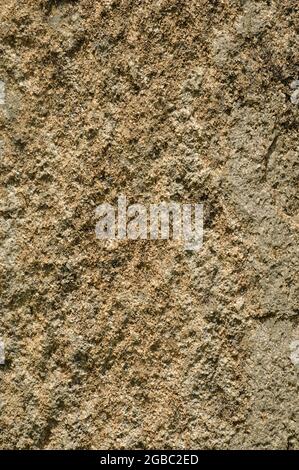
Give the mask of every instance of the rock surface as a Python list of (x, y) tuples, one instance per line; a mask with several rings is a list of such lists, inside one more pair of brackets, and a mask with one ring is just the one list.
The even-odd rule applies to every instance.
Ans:
[[(0, 174), (1, 300), (0, 337), (5, 347), (5, 364), (0, 366), (0, 448), (5, 449), (191, 449), (299, 449), (298, 348), (299, 335), (298, 234), (299, 215), (298, 190), (299, 162), (298, 126), (299, 108), (293, 83), (299, 78), (298, 0), (154, 0), (26, 0), (5, 0), (0, 10), (0, 140)], [(204, 202), (204, 246), (200, 252), (186, 252), (170, 241), (123, 241), (107, 244), (95, 239), (95, 207), (102, 202), (114, 202), (119, 194), (126, 194), (131, 202), (158, 202), (162, 200)]]

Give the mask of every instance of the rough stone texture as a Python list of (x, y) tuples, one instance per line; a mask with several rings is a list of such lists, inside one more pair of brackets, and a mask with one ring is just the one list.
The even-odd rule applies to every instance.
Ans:
[[(5, 345), (5, 364), (0, 367), (1, 384), (0, 447), (4, 449), (105, 449), (120, 448), (299, 449), (298, 349), (299, 331), (298, 241), (299, 107), (295, 99), (299, 52), (299, 12), (297, 0), (155, 0), (2, 1), (0, 10), (1, 150), (0, 171), (1, 301), (0, 337)], [(204, 246), (201, 252), (186, 252), (173, 241), (124, 241), (108, 244), (95, 239), (95, 207), (102, 202), (114, 202), (121, 192), (132, 202), (205, 202)]]

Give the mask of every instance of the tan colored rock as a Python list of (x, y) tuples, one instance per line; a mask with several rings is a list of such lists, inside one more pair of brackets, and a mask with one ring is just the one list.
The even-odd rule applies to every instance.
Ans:
[[(0, 8), (0, 142), (0, 273), (1, 299), (0, 336), (5, 345), (5, 364), (0, 365), (0, 449), (250, 449), (299, 449), (297, 352), (299, 299), (298, 272), (298, 107), (291, 98), (297, 90), (291, 84), (298, 79), (298, 8), (294, 0), (252, 1), (161, 0), (140, 2), (125, 0), (94, 1), (8, 0)], [(96, 207), (103, 202), (114, 204), (121, 193), (132, 203), (156, 203), (162, 201), (204, 204), (204, 245), (200, 252), (183, 250), (179, 242), (164, 240), (113, 241), (109, 243), (95, 239)]]

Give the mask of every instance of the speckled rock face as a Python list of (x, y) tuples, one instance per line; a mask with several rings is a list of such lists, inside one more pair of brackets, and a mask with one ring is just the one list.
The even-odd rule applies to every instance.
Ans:
[[(26, 0), (5, 0), (0, 7), (0, 238), (1, 300), (0, 331), (0, 448), (7, 449), (299, 449), (299, 422), (298, 374), (299, 370), (298, 199), (299, 154), (298, 133), (299, 101), (299, 9), (297, 0), (142, 0)], [(186, 251), (173, 240), (122, 240), (109, 243), (95, 237), (96, 207), (103, 202), (114, 204), (121, 193), (132, 203), (155, 203), (161, 201), (204, 204), (204, 243), (201, 251)]]

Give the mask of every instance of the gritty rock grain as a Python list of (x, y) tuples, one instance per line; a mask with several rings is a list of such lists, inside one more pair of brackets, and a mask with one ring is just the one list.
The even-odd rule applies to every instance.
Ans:
[[(0, 449), (299, 449), (297, 348), (289, 348), (298, 338), (299, 287), (298, 282), (299, 166), (297, 90), (289, 86), (298, 76), (299, 45), (298, 32), (299, 11), (297, 1), (118, 0), (96, 1), (5, 0), (0, 8), (0, 138), (2, 143), (0, 161), (0, 280), (1, 290), (0, 337), (5, 338), (5, 364), (0, 365)], [(187, 252), (168, 240), (102, 242), (95, 237), (95, 208), (103, 202), (114, 203), (122, 193), (133, 203), (153, 203), (166, 200), (189, 203), (204, 202), (204, 244), (201, 252)]]

